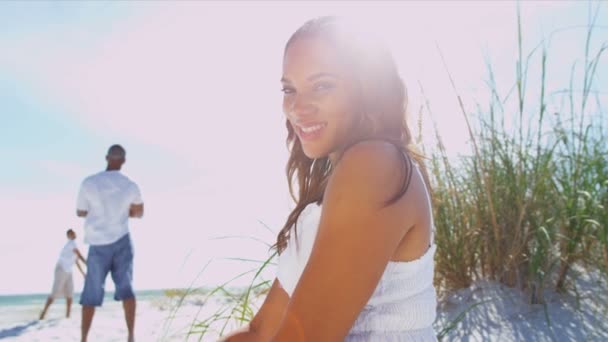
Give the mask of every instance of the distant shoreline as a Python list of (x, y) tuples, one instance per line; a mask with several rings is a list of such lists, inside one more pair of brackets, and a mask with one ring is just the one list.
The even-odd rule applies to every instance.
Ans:
[[(46, 298), (49, 294), (49, 292), (34, 292), (32, 293), (26, 293), (4, 294), (0, 294), (0, 304), (2, 304), (2, 299), (10, 297), (19, 297), (42, 296)], [(135, 290), (136, 294), (147, 294), (153, 292), (163, 292), (167, 290), (168, 289), (164, 288), (162, 289), (151, 289)], [(106, 296), (109, 294), (113, 294), (115, 290), (109, 290), (111, 291), (106, 291)], [(81, 292), (74, 292), (74, 297), (80, 296)]]

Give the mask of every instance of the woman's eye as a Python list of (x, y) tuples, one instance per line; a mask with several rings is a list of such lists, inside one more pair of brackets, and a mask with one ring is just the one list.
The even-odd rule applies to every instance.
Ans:
[(282, 87), (281, 90), (283, 93), (287, 95), (287, 94), (291, 94), (295, 92), (295, 90), (293, 88), (289, 87)]
[(331, 89), (335, 87), (334, 84), (333, 84), (329, 82), (319, 82), (314, 85), (313, 88), (316, 91), (322, 91)]

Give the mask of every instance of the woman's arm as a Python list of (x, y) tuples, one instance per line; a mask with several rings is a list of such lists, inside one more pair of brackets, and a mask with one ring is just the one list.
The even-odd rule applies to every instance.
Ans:
[(374, 291), (387, 264), (403, 237), (415, 222), (413, 210), (408, 208), (410, 191), (396, 203), (389, 206), (383, 205), (398, 190), (403, 179), (402, 157), (394, 146), (383, 142), (364, 142), (356, 145), (347, 150), (335, 168), (326, 190), (319, 228), (310, 257), (286, 309), (285, 317), (273, 341), (320, 341), (342, 341)]
[(283, 317), (289, 299), (288, 295), (281, 287), (277, 278), (275, 280), (262, 306), (250, 323), (250, 324), (235, 331), (223, 337), (220, 341), (224, 342), (256, 342), (269, 341), (275, 334)]

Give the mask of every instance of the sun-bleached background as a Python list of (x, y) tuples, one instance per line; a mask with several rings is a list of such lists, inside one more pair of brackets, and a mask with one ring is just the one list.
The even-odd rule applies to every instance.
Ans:
[[(474, 107), (475, 97), (484, 93), (488, 59), (493, 65), (499, 88), (507, 92), (514, 82), (517, 51), (516, 4), (511, 2), (351, 3), (281, 3), (144, 2), (0, 2), (0, 209), (0, 294), (42, 292), (50, 290), (54, 265), (69, 226), (77, 231), (82, 251), (82, 221), (75, 217), (75, 197), (83, 177), (104, 169), (104, 154), (111, 144), (120, 143), (128, 150), (124, 172), (140, 185), (146, 206), (145, 219), (130, 223), (136, 251), (134, 284), (139, 290), (217, 284), (256, 265), (224, 258), (265, 259), (269, 248), (256, 240), (272, 243), (286, 216), (290, 205), (284, 169), (287, 156), (280, 87), (282, 49), (290, 34), (306, 20), (316, 16), (332, 14), (349, 16), (374, 29), (390, 44), (410, 92), (412, 111), (421, 103), (417, 82), (423, 84), (448, 151), (454, 155), (467, 152), (465, 126), (438, 52), (439, 46), (467, 104)], [(563, 65), (563, 72), (554, 72), (547, 84), (568, 85), (570, 63), (584, 50), (584, 27), (588, 21), (589, 4), (584, 2), (522, 2), (521, 8), (525, 49), (529, 50), (558, 28), (569, 28), (546, 42), (553, 52), (548, 68)], [(608, 25), (608, 14), (605, 6), (599, 8), (597, 25)], [(75, 277), (78, 290), (83, 279)], [(253, 238), (215, 239), (232, 236)]]

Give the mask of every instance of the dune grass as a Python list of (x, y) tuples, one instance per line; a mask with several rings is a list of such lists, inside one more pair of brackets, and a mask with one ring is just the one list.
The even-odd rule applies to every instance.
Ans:
[[(516, 62), (516, 96), (499, 93), (494, 79), (491, 63), (487, 64), (489, 77), (487, 84), (489, 97), (486, 104), (477, 104), (477, 111), (466, 110), (452, 80), (462, 115), (468, 125), (474, 153), (460, 158), (457, 168), (448, 159), (439, 132), (436, 137), (437, 145), (431, 154), (430, 165), (434, 190), (434, 205), (437, 234), (437, 284), (445, 291), (470, 286), (475, 280), (490, 279), (529, 292), (531, 303), (543, 303), (543, 290), (550, 286), (562, 292), (568, 288), (571, 265), (582, 264), (606, 271), (608, 219), (606, 215), (607, 199), (608, 151), (605, 127), (601, 124), (606, 118), (599, 105), (592, 111), (587, 106), (589, 100), (598, 95), (593, 86), (596, 68), (608, 47), (607, 41), (595, 52), (589, 48), (595, 25), (595, 16), (589, 22), (583, 66), (573, 65), (571, 81), (565, 91), (550, 93), (547, 87), (547, 59), (551, 57), (544, 41), (526, 55), (522, 50), (521, 21), (518, 13), (519, 58)], [(526, 85), (532, 72), (539, 72), (538, 98), (528, 97)], [(561, 102), (567, 104), (548, 114), (547, 96), (563, 97)], [(573, 83), (580, 68), (583, 74), (581, 88)], [(535, 58), (540, 70), (529, 69)], [(423, 110), (432, 116), (429, 105)]]

